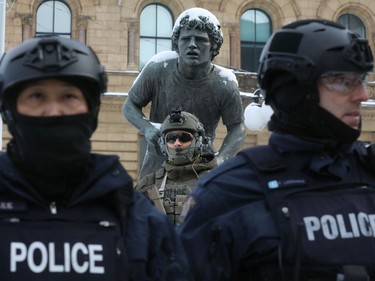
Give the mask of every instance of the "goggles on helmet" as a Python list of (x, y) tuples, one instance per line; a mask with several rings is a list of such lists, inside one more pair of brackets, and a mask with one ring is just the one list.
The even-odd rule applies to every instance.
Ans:
[(165, 137), (165, 141), (170, 144), (174, 144), (177, 139), (181, 142), (184, 143), (191, 142), (194, 138), (192, 134), (188, 132), (182, 131), (184, 132), (173, 132), (167, 133)]
[(355, 90), (357, 86), (361, 84), (367, 87), (367, 73), (336, 73), (330, 72), (332, 73), (327, 73), (322, 75), (319, 80), (322, 85), (329, 90), (337, 92), (344, 94), (350, 94)]

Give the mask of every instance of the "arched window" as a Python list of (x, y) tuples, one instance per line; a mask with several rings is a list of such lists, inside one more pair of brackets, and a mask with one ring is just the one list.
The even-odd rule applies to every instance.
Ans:
[(341, 16), (340, 16), (338, 20), (339, 23), (343, 25), (349, 29), (353, 32), (356, 33), (362, 37), (362, 38), (366, 38), (366, 32), (365, 27), (361, 19), (358, 17), (352, 14), (345, 14)]
[(256, 72), (259, 64), (259, 58), (262, 50), (266, 42), (270, 36), (272, 32), (272, 26), (271, 21), (268, 15), (264, 12), (258, 9), (250, 9), (245, 12), (241, 17), (240, 22), (240, 30), (241, 52), (241, 69), (249, 71)]
[(145, 7), (142, 12), (140, 18), (140, 67), (142, 68), (153, 55), (161, 51), (170, 50), (172, 49), (171, 38), (173, 23), (174, 22), (172, 14), (168, 8), (162, 5), (158, 4), (152, 4)]
[(50, 34), (62, 36), (70, 38), (71, 36), (71, 21), (72, 17), (70, 8), (64, 1), (58, 1), (50, 0), (48, 1), (43, 1), (37, 10), (36, 17), (36, 36), (38, 36)]

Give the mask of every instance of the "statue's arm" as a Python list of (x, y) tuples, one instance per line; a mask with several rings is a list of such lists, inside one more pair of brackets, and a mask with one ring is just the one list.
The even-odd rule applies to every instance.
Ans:
[(135, 103), (128, 97), (125, 102), (122, 109), (125, 118), (135, 127), (141, 131), (144, 135), (146, 140), (154, 145), (158, 145), (158, 140), (161, 135), (160, 130), (155, 127), (145, 116), (143, 112), (141, 107)]
[(244, 122), (242, 122), (235, 124), (226, 126), (227, 128), (227, 133), (219, 150), (219, 154), (217, 155), (218, 161), (219, 164), (228, 159), (236, 155), (239, 150), (241, 149), (241, 145), (242, 145), (245, 139), (245, 127), (243, 123)]

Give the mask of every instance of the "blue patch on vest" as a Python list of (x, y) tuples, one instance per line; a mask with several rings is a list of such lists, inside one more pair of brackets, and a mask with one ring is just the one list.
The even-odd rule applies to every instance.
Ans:
[(294, 179), (280, 180), (272, 180), (267, 183), (269, 189), (273, 189), (289, 187), (306, 186), (306, 180), (302, 178), (298, 179)]

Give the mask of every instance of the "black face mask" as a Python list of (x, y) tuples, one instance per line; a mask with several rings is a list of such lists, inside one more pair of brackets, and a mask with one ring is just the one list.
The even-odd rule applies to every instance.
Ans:
[(269, 102), (272, 107), (274, 112), (268, 125), (268, 130), (283, 132), (307, 138), (311, 138), (342, 143), (350, 143), (354, 141), (359, 137), (361, 130), (357, 130), (350, 127), (320, 106), (319, 105), (319, 96), (317, 87), (313, 86), (300, 86), (292, 75), (286, 73), (277, 77), (274, 82), (270, 91), (272, 95)]
[(14, 113), (10, 122), (8, 122), (8, 126), (13, 138), (8, 145), (7, 152), (16, 165), (29, 173), (35, 173), (35, 176), (45, 176), (52, 178), (66, 177), (70, 175), (79, 173), (79, 170), (86, 170), (90, 159), (91, 144), (90, 138), (94, 130), (95, 117), (90, 113), (64, 116), (42, 117), (33, 117)]
[(269, 130), (283, 132), (307, 138), (312, 138), (336, 142), (339, 143), (351, 143), (358, 139), (361, 132), (361, 130), (354, 129), (347, 125), (330, 113), (318, 105), (310, 102), (304, 102), (296, 109), (286, 114), (278, 111), (272, 116), (268, 126)]

